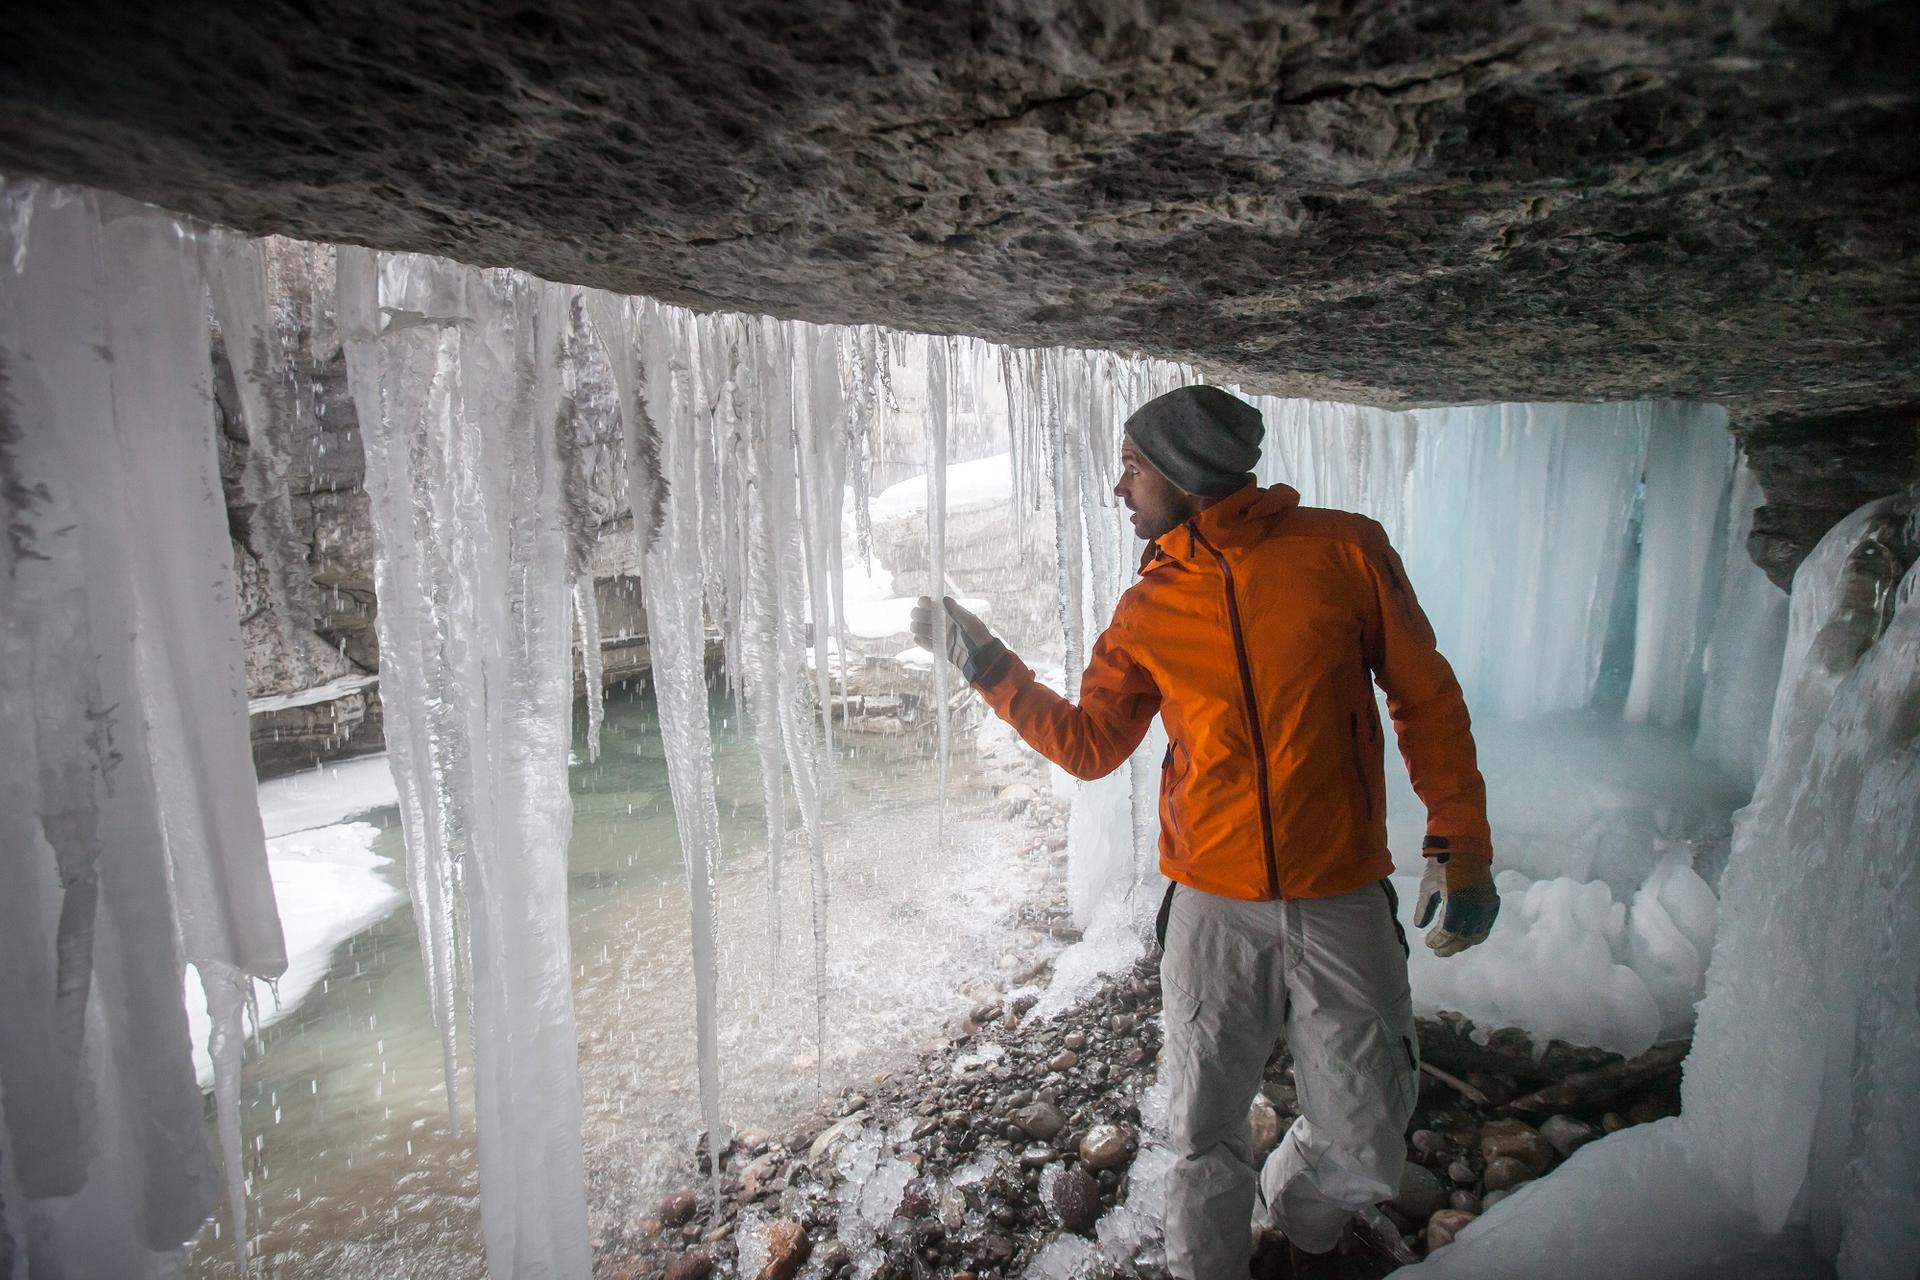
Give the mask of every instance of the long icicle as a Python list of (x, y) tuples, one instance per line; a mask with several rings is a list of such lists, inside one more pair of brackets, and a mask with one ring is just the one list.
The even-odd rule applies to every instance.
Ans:
[(936, 770), (939, 801), (936, 849), (944, 845), (950, 750), (949, 666), (944, 639), (949, 622), (942, 601), (946, 593), (945, 554), (946, 479), (951, 342), (946, 338), (934, 338), (927, 340), (927, 386), (930, 453), (927, 496), (927, 520), (931, 582), (929, 593), (933, 600), (937, 642), (932, 668), (936, 753)]
[(645, 579), (656, 691), (672, 796), (687, 878), (695, 983), (697, 1057), (714, 1208), (720, 1197), (720, 1154), (727, 1144), (719, 1097), (721, 1089), (717, 1018), (717, 937), (714, 872), (721, 851), (705, 667), (699, 453), (700, 424), (691, 397), (699, 382), (688, 324), (656, 315), (648, 333), (651, 362), (657, 368), (664, 358), (669, 370), (663, 397), (654, 399), (655, 414), (668, 426), (660, 435), (661, 476), (666, 480), (664, 514), (659, 537), (647, 554)]

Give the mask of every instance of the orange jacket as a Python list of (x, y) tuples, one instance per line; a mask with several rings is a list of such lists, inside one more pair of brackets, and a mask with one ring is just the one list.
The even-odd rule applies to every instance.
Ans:
[(1298, 492), (1282, 484), (1263, 490), (1250, 483), (1147, 547), (1138, 581), (1125, 592), (1091, 654), (1077, 705), (1038, 683), (1030, 669), (1011, 652), (993, 663), (975, 681), (988, 704), (1034, 748), (1078, 777), (1092, 779), (1116, 769), (1141, 742), (1155, 713), (1163, 716), (1171, 745), (1162, 769), (1160, 859), (1162, 874), (1198, 890), (1236, 899), (1327, 897), (1356, 889), (1393, 872), (1386, 840), (1383, 738), (1369, 677), (1382, 687), (1414, 788), (1429, 810), (1428, 848), (1491, 856), (1485, 795), (1462, 693), (1380, 524), (1355, 513), (1300, 507)]

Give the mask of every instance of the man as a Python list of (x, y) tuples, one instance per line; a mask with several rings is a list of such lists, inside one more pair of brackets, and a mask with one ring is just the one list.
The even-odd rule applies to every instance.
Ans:
[[(1103, 776), (1129, 757), (1158, 713), (1170, 738), (1160, 789), (1160, 869), (1173, 883), (1162, 909), (1163, 976), (1173, 1169), (1165, 1228), (1169, 1269), (1183, 1280), (1238, 1280), (1249, 1273), (1250, 1224), (1283, 1234), (1293, 1272), (1308, 1276), (1341, 1243), (1356, 1213), (1396, 1194), (1417, 1087), (1417, 1052), (1404, 949), (1389, 882), (1382, 735), (1369, 678), (1384, 690), (1400, 748), (1429, 817), (1418, 925), (1442, 917), (1426, 943), (1444, 956), (1483, 940), (1497, 912), (1484, 793), (1462, 694), (1380, 525), (1358, 514), (1301, 507), (1295, 489), (1252, 483), (1264, 427), (1258, 410), (1222, 390), (1187, 386), (1152, 400), (1127, 421), (1116, 490), (1146, 546), (1140, 573), (1094, 646), (1076, 704), (1051, 691), (974, 616), (945, 599), (946, 634), (936, 641), (932, 601), (920, 598), (913, 631), (924, 648), (944, 650), (994, 710), (1039, 752), (1082, 779)], [(1300, 1115), (1255, 1178), (1247, 1112), (1273, 1048), (1284, 1038), (1293, 1050)]]

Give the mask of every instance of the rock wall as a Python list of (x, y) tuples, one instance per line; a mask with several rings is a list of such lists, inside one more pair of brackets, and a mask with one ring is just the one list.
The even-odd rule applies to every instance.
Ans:
[(572, 0), (525, 9), (454, 0), (394, 7), (361, 0), (207, 0), (191, 13), (110, 2), (12, 12), (0, 57), (0, 169), (104, 186), (246, 230), (424, 251), (692, 305), (1172, 356), (1261, 391), (1383, 404), (1670, 398), (1718, 401), (1748, 440), (1769, 505), (1755, 534), (1760, 557), (1779, 578), (1829, 519), (1912, 475), (1920, 325), (1920, 7), (1886, 0), (1598, 0), (1594, 4), (1207, 0), (1159, 9), (1083, 0), (926, 7), (897, 0), (673, 0), (615, 8)]

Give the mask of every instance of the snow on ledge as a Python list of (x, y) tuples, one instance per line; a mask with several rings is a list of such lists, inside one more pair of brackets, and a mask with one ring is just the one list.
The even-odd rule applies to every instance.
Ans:
[(321, 685), (285, 694), (269, 695), (248, 700), (249, 715), (256, 715), (331, 702), (378, 684), (379, 678), (376, 673), (340, 677)]

